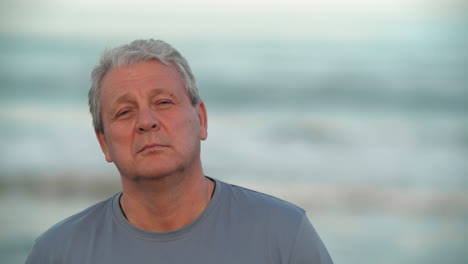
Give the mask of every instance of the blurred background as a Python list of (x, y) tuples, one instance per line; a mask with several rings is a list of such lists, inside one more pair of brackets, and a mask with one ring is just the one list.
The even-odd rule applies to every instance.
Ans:
[(89, 0), (5, 0), (0, 6), (0, 263), (23, 263), (36, 237), (55, 223), (119, 191), (120, 185), (119, 175), (113, 165), (106, 163), (95, 138), (87, 105), (89, 75), (104, 48), (124, 44), (139, 38), (163, 39), (177, 48), (188, 60), (197, 78), (201, 95), (207, 104), (209, 115), (209, 138), (202, 146), (202, 157), (206, 175), (268, 193), (293, 202), (305, 209), (336, 263), (467, 263), (468, 259), (468, 81), (468, 11), (466, 1), (406, 0), (350, 0), (284, 1), (240, 0), (229, 2), (211, 0), (189, 1)]

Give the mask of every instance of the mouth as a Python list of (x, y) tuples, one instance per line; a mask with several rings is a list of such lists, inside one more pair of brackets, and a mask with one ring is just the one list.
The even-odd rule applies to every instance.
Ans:
[(155, 151), (159, 150), (165, 147), (167, 147), (168, 146), (157, 144), (146, 144), (148, 145), (144, 145), (138, 152), (139, 153)]

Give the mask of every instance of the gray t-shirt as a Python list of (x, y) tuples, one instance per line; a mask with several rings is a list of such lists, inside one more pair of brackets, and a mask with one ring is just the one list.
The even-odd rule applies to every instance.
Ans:
[(25, 263), (83, 264), (90, 263), (108, 264), (132, 263), (198, 263), (202, 264), (219, 263), (253, 263), (257, 264), (288, 263), (333, 263), (325, 247), (309, 221), (303, 209), (282, 200), (257, 192), (215, 180), (216, 186), (212, 199), (201, 215), (189, 225), (177, 230), (168, 232), (150, 232), (137, 228), (127, 221), (119, 205), (120, 193), (56, 224), (37, 239)]

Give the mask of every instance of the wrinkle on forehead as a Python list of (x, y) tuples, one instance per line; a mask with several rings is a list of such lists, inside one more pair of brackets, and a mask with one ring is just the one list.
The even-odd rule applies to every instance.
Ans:
[[(157, 61), (150, 61), (133, 64), (128, 66), (121, 66), (113, 68), (104, 76), (101, 87), (101, 100), (104, 93), (110, 98), (118, 96), (119, 90), (122, 89), (135, 88), (140, 95), (144, 96), (143, 91), (137, 87), (146, 87), (153, 86), (156, 88), (151, 90), (150, 96), (154, 96), (162, 91), (156, 91), (158, 88), (166, 92), (174, 93), (174, 89), (179, 85), (183, 88), (183, 92), (188, 95), (185, 87), (185, 83), (181, 75), (176, 68), (176, 67), (171, 64), (167, 65), (161, 63)], [(148, 79), (159, 79), (163, 80), (169, 78), (173, 80), (178, 84), (177, 86), (173, 85), (166, 87), (157, 87), (162, 84), (157, 82), (153, 83), (149, 83)], [(120, 102), (129, 100), (128, 95), (123, 95), (116, 99)], [(118, 102), (113, 99), (110, 105), (111, 107)]]
[[(138, 82), (143, 82), (148, 79), (154, 77), (162, 78), (163, 77), (169, 77), (177, 82), (181, 82), (185, 88), (185, 82), (181, 75), (175, 66), (171, 64), (167, 65), (161, 63), (157, 61), (148, 61), (134, 64), (127, 66), (120, 66), (110, 69), (104, 77), (102, 83), (101, 88), (109, 82), (110, 87), (115, 87), (124, 86), (129, 83)], [(152, 65), (155, 71), (147, 71), (147, 69), (142, 71), (142, 67), (147, 67), (148, 65)], [(108, 77), (110, 76), (114, 78)]]
[[(152, 98), (159, 95), (164, 94), (170, 97), (174, 97), (174, 93), (165, 89), (161, 88), (153, 88), (155, 89), (151, 89), (147, 96), (148, 98)], [(134, 101), (135, 97), (129, 92), (126, 93), (120, 96), (114, 101), (113, 105), (117, 105), (122, 103)], [(145, 96), (142, 91), (139, 88), (137, 91), (141, 96)]]

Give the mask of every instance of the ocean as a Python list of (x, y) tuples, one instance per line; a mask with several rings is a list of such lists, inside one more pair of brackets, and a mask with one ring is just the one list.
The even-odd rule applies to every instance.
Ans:
[[(177, 38), (169, 41), (185, 55), (197, 77), (200, 93), (207, 106), (209, 122), (209, 137), (202, 145), (202, 160), (206, 175), (269, 193), (296, 203), (305, 208), (336, 263), (466, 263), (468, 206), (468, 56), (465, 50), (467, 37), (444, 34), (442, 30), (414, 38), (384, 39), (345, 43), (312, 39), (239, 38), (206, 40)], [(0, 222), (0, 263), (22, 263), (35, 238), (54, 223), (119, 190), (119, 176), (113, 165), (106, 163), (95, 138), (87, 105), (90, 72), (103, 48), (120, 44), (129, 40), (68, 38), (2, 33), (0, 39), (0, 202), (3, 213)]]

